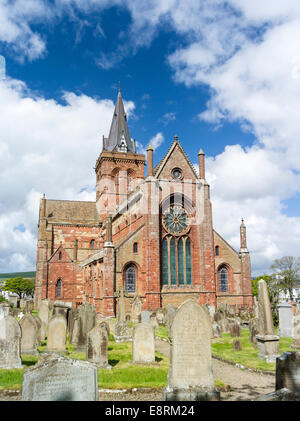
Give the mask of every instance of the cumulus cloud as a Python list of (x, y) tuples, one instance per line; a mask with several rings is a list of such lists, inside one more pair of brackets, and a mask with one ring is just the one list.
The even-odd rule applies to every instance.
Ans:
[[(164, 141), (164, 137), (162, 133), (160, 132), (159, 132), (149, 140), (148, 145), (151, 145), (155, 151)], [(143, 146), (141, 143), (137, 142), (137, 149), (138, 153), (145, 154), (147, 153), (147, 147)]]
[[(0, 205), (0, 272), (23, 270), (32, 270), (35, 266), (36, 241), (39, 201), (44, 192), (49, 199), (88, 200), (95, 200), (95, 174), (93, 168), (97, 158), (102, 149), (102, 134), (107, 136), (114, 108), (113, 101), (105, 99), (97, 100), (83, 94), (77, 95), (71, 92), (63, 92), (64, 106), (52, 100), (48, 100), (31, 92), (23, 82), (9, 79), (0, 83)], [(132, 102), (125, 102), (125, 107), (129, 118), (135, 106)]]

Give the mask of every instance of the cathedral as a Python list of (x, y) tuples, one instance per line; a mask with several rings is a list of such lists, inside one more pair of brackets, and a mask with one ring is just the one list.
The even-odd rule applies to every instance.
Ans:
[(150, 144), (145, 155), (137, 153), (136, 144), (130, 135), (121, 93), (119, 90), (108, 138), (103, 137), (103, 147), (94, 167), (96, 175), (96, 201), (75, 201), (47, 199), (44, 194), (40, 201), (37, 250), (35, 304), (37, 309), (42, 299), (65, 302), (68, 306), (76, 307), (85, 302), (93, 303), (100, 317), (115, 317), (117, 312), (117, 296), (122, 287), (124, 294), (126, 315), (129, 320), (132, 300), (138, 295), (142, 302), (143, 310), (155, 310), (171, 303), (177, 306), (188, 298), (195, 298), (200, 305), (208, 304), (216, 308), (221, 304), (229, 304), (237, 310), (241, 307), (252, 308), (251, 277), (250, 258), (246, 242), (246, 229), (243, 219), (240, 226), (240, 248), (239, 253), (225, 241), (213, 228), (210, 189), (205, 177), (205, 155), (201, 148), (198, 154), (199, 174), (194, 168), (176, 136), (164, 158), (154, 166), (154, 151)]

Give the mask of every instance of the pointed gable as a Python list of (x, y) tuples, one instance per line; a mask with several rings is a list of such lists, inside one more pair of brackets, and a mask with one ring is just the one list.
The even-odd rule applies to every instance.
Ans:
[(181, 168), (183, 178), (188, 179), (197, 179), (199, 178), (192, 164), (183, 149), (175, 135), (175, 139), (167, 153), (163, 159), (158, 163), (154, 169), (154, 176), (159, 179), (172, 179), (172, 172), (174, 168)]
[(60, 245), (54, 252), (50, 257), (48, 261), (49, 262), (53, 263), (60, 262), (60, 261), (65, 263), (68, 262), (68, 263), (72, 262), (72, 260), (62, 245), (61, 243)]
[(103, 150), (108, 151), (125, 152), (132, 153), (136, 153), (136, 148), (134, 140), (131, 139), (128, 126), (127, 119), (121, 94), (121, 92), (119, 91), (110, 129), (109, 138), (104, 138), (103, 145)]

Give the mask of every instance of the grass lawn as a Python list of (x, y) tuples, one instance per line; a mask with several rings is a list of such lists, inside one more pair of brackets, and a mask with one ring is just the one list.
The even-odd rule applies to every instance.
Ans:
[[(276, 367), (276, 363), (268, 363), (263, 360), (257, 358), (258, 350), (253, 345), (249, 338), (249, 330), (245, 329), (241, 329), (243, 335), (239, 338), (232, 338), (229, 333), (222, 334), (222, 338), (213, 339), (212, 344), (212, 354), (222, 358), (245, 366), (249, 368), (262, 370), (269, 371), (275, 371)], [(280, 338), (279, 344), (280, 354), (289, 351), (294, 351), (290, 347), (291, 343), (293, 342), (293, 338)], [(235, 339), (240, 339), (242, 346), (242, 351), (233, 351), (233, 343)]]

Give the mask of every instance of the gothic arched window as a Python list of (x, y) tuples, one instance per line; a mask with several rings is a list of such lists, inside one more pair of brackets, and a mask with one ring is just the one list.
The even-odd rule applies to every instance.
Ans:
[(62, 258), (62, 252), (59, 252), (59, 259), (61, 262)]
[(192, 285), (192, 275), (191, 252), (191, 245), (190, 238), (186, 236), (178, 237), (168, 235), (164, 237), (162, 244), (162, 275), (163, 285), (177, 286), (180, 285)]
[(219, 256), (220, 250), (219, 246), (216, 246), (215, 249), (215, 255), (218, 256)]
[(219, 287), (219, 291), (222, 292), (227, 292), (228, 290), (228, 271), (226, 267), (224, 266), (222, 266), (218, 271)]
[(61, 297), (62, 293), (62, 283), (61, 279), (58, 279), (56, 285), (56, 295), (57, 297)]
[(136, 271), (134, 266), (132, 265), (131, 265), (126, 269), (125, 274), (125, 289), (126, 291), (131, 293), (136, 291)]

